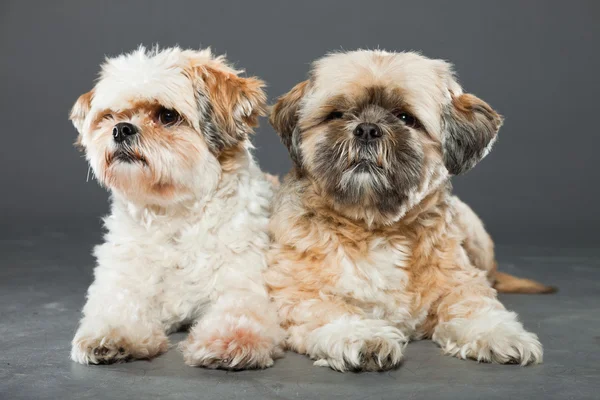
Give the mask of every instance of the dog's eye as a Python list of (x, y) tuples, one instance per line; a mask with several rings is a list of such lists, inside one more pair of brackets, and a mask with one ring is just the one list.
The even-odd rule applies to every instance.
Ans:
[(171, 109), (163, 108), (162, 107), (158, 114), (158, 118), (161, 123), (166, 126), (169, 126), (174, 124), (180, 121), (181, 118), (179, 114), (175, 111)]
[(406, 125), (412, 128), (416, 128), (420, 125), (418, 120), (415, 117), (408, 113), (404, 112), (398, 112), (400, 113), (396, 114), (397, 118), (401, 120)]
[(325, 120), (328, 121), (339, 119), (343, 118), (344, 114), (343, 112), (338, 111), (334, 111), (327, 115), (327, 116)]

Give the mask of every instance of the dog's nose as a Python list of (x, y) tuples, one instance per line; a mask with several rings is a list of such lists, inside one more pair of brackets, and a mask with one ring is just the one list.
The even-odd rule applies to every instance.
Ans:
[(118, 143), (125, 141), (129, 137), (137, 133), (138, 131), (134, 125), (130, 123), (119, 123), (114, 126), (112, 133), (114, 140)]
[(361, 123), (354, 129), (354, 134), (356, 137), (366, 141), (371, 140), (378, 138), (382, 136), (382, 132), (379, 126), (375, 124), (369, 123)]

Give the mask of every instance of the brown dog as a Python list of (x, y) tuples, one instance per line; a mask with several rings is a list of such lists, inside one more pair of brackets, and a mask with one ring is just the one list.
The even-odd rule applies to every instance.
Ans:
[[(468, 171), (489, 152), (503, 119), (487, 104), (473, 95), (463, 93), (448, 63), (411, 53), (389, 53), (381, 51), (357, 51), (330, 55), (314, 63), (310, 78), (279, 99), (272, 111), (271, 122), (289, 151), (294, 165), (277, 195), (270, 228), (274, 243), (266, 278), (287, 334), (287, 347), (313, 357), (317, 364), (340, 370), (376, 370), (394, 368), (402, 359), (403, 346), (410, 338), (432, 338), (449, 355), (491, 362), (528, 364), (542, 362), (542, 347), (536, 335), (525, 330), (514, 313), (504, 309), (490, 283), (506, 275), (496, 275), (492, 241), (474, 211), (452, 195), (448, 177)], [(498, 287), (509, 291), (540, 292), (551, 290), (534, 282), (510, 277), (500, 281)]]

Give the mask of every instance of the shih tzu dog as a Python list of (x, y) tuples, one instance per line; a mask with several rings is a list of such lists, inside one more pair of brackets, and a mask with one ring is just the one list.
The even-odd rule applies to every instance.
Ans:
[(396, 367), (403, 359), (403, 348), (409, 339), (431, 338), (449, 355), (489, 362), (529, 364), (542, 362), (542, 347), (536, 335), (525, 330), (514, 312), (507, 311), (498, 300), (492, 284), (498, 279), (498, 288), (505, 291), (540, 292), (551, 290), (537, 282), (496, 274), (492, 242), (476, 214), (450, 192), (449, 176), (466, 172), (489, 152), (503, 119), (486, 103), (473, 95), (462, 92), (448, 63), (412, 53), (390, 53), (382, 51), (357, 51), (330, 55), (314, 63), (310, 78), (280, 98), (269, 118), (291, 155), (293, 166), (275, 198), (270, 228), (273, 242), (266, 279), (287, 334), (286, 347), (315, 359), (315, 364), (339, 370), (382, 370)]
[(105, 60), (97, 85), (77, 100), (70, 117), (79, 133), (77, 142), (82, 148), (97, 180), (111, 191), (111, 214), (104, 220), (107, 231), (104, 243), (95, 248), (97, 263), (80, 324), (72, 343), (71, 359), (80, 363), (105, 363), (153, 357), (167, 350), (168, 340), (166, 334), (192, 324), (190, 335), (181, 346), (186, 364), (213, 368), (237, 369), (270, 367), (279, 353), (283, 332), (278, 324), (276, 310), (270, 303), (263, 277), (269, 240), (267, 231), (272, 187), (253, 159), (249, 137), (265, 109), (263, 82), (255, 78), (244, 78), (221, 57), (213, 57), (210, 50), (194, 51), (176, 48), (147, 50), (141, 47), (134, 52)]

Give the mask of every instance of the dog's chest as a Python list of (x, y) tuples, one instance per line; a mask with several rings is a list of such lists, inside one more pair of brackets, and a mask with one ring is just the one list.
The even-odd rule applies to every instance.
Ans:
[(409, 277), (407, 269), (411, 254), (409, 244), (405, 241), (399, 240), (394, 242), (384, 241), (373, 241), (369, 243), (367, 252), (360, 254), (341, 247), (337, 256), (338, 268), (338, 277), (335, 288), (336, 294), (342, 296), (349, 302), (362, 308), (374, 318), (396, 318), (397, 314), (406, 314), (410, 301), (406, 290)]
[[(167, 238), (162, 246), (164, 253), (169, 255), (170, 262), (166, 264), (168, 271), (165, 273), (175, 276), (178, 274), (184, 274), (187, 278), (187, 283), (197, 285), (203, 282), (209, 281), (208, 276), (213, 274), (223, 262), (223, 246), (214, 235), (207, 234), (201, 228), (189, 231), (179, 232)], [(179, 276), (175, 279), (181, 283)]]
[(144, 246), (137, 251), (143, 254), (144, 263), (142, 270), (148, 281), (154, 282), (157, 298), (167, 308), (171, 302), (179, 304), (185, 308), (185, 303), (196, 304), (204, 302), (211, 292), (215, 273), (223, 262), (222, 250), (218, 241), (206, 228), (198, 224), (198, 225), (170, 231), (164, 228), (158, 227), (145, 235), (152, 238), (145, 241)]

